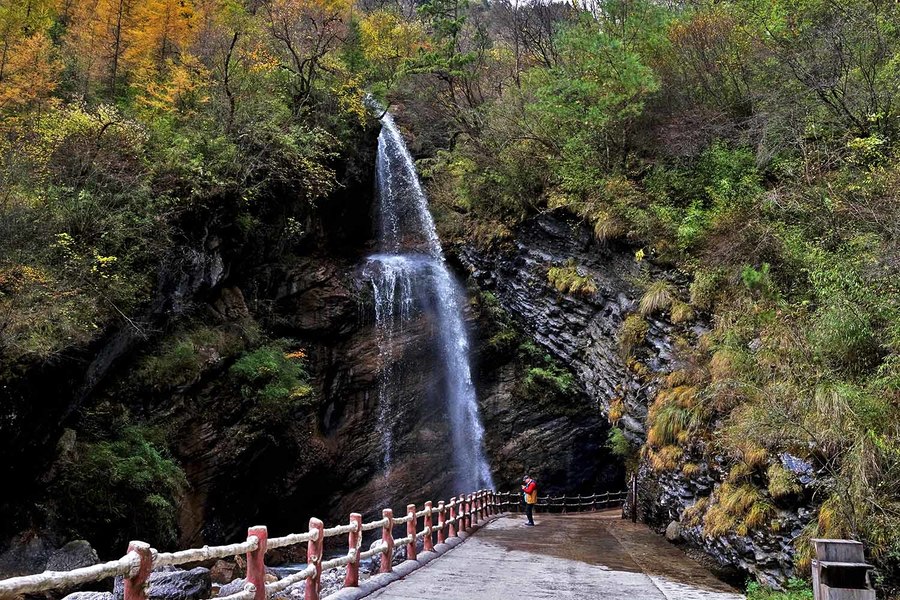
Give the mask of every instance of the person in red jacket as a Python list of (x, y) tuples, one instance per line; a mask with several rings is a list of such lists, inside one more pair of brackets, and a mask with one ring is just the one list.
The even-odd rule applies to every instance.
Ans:
[(535, 480), (528, 475), (523, 478), (522, 490), (524, 497), (526, 509), (526, 514), (528, 521), (525, 526), (534, 526), (533, 511), (534, 506), (537, 502), (537, 486)]

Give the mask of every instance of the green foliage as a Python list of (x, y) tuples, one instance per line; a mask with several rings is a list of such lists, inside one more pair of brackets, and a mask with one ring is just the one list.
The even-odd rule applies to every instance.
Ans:
[(278, 422), (290, 417), (292, 413), (301, 407), (311, 405), (315, 400), (305, 365), (305, 354), (298, 350), (290, 352), (286, 351), (290, 342), (285, 341), (266, 345), (242, 355), (230, 368), (230, 374), (240, 389), (243, 397), (254, 402), (257, 410), (254, 414), (259, 418), (268, 422)]
[(769, 588), (757, 582), (753, 581), (749, 582), (746, 589), (747, 600), (813, 600), (813, 594), (810, 583), (800, 579), (792, 578), (787, 583), (784, 590), (777, 590)]
[(59, 505), (61, 523), (75, 536), (108, 540), (110, 548), (99, 548), (104, 554), (119, 551), (132, 539), (143, 539), (157, 546), (169, 545), (177, 541), (176, 504), (187, 482), (182, 469), (166, 452), (164, 442), (153, 430), (135, 426), (126, 426), (110, 439), (77, 443), (75, 456), (54, 482), (54, 489), (68, 500)]
[(581, 274), (574, 261), (570, 259), (564, 266), (552, 267), (548, 269), (547, 276), (548, 281), (560, 292), (567, 294), (591, 296), (597, 292), (596, 282), (591, 274)]
[(186, 385), (195, 382), (207, 366), (212, 365), (238, 351), (243, 345), (242, 338), (233, 332), (206, 327), (200, 327), (188, 331), (182, 332), (164, 341), (158, 353), (145, 358), (139, 370), (139, 377), (148, 385), (157, 389), (164, 389)]
[(628, 356), (633, 352), (634, 348), (643, 343), (649, 330), (649, 325), (642, 315), (638, 314), (630, 314), (624, 319), (619, 336), (619, 345), (624, 355)]
[(675, 300), (675, 293), (672, 284), (664, 280), (656, 280), (648, 286), (640, 300), (639, 307), (639, 311), (642, 316), (647, 316), (670, 308)]
[(575, 381), (572, 373), (552, 357), (532, 342), (526, 341), (519, 346), (518, 354), (527, 369), (520, 385), (528, 398), (549, 397), (557, 397), (564, 398), (575, 391)]
[(767, 471), (768, 483), (767, 488), (772, 498), (779, 499), (798, 494), (802, 492), (802, 488), (795, 475), (780, 465), (772, 464)]
[(609, 432), (606, 444), (607, 448), (615, 455), (622, 458), (628, 457), (632, 454), (633, 450), (630, 444), (620, 429), (616, 427), (612, 427)]

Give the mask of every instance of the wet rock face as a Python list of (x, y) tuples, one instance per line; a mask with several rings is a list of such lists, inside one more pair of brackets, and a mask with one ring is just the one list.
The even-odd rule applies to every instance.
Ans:
[(715, 537), (705, 536), (702, 525), (684, 518), (684, 511), (704, 498), (708, 498), (728, 475), (723, 457), (720, 461), (711, 465), (701, 463), (701, 471), (689, 477), (678, 471), (659, 473), (642, 464), (639, 472), (639, 499), (638, 512), (641, 519), (660, 530), (665, 527), (666, 537), (671, 530), (678, 530), (680, 541), (703, 551), (722, 567), (730, 571), (747, 573), (769, 586), (778, 587), (797, 574), (794, 565), (796, 550), (794, 542), (815, 514), (804, 497), (776, 507), (775, 519), (780, 523), (776, 531), (766, 525), (743, 536), (733, 532)]
[[(640, 275), (640, 265), (628, 249), (614, 246), (606, 247), (596, 242), (585, 226), (569, 218), (546, 214), (526, 222), (517, 229), (511, 242), (488, 251), (469, 246), (461, 248), (459, 257), (480, 287), (494, 293), (502, 305), (538, 343), (571, 368), (582, 390), (606, 413), (612, 400), (621, 399), (628, 409), (620, 424), (631, 441), (642, 444), (645, 436), (644, 427), (648, 401), (655, 392), (627, 369), (619, 348), (618, 337), (624, 318), (635, 309), (640, 292), (632, 281)], [(670, 370), (672, 362), (671, 325), (650, 318), (643, 361), (654, 373)], [(583, 273), (592, 277), (597, 286), (597, 293), (589, 295), (560, 294), (548, 281), (547, 272), (550, 267), (563, 265), (572, 259)]]
[[(575, 452), (558, 464), (571, 474), (579, 471), (578, 452), (597, 460), (590, 449), (603, 432), (602, 416), (612, 400), (623, 400), (627, 414), (618, 422), (627, 438), (635, 445), (644, 444), (646, 413), (657, 391), (653, 375), (663, 375), (677, 368), (672, 342), (676, 334), (692, 342), (704, 329), (702, 323), (689, 330), (677, 329), (665, 320), (648, 319), (649, 329), (644, 342), (634, 355), (650, 371), (641, 378), (628, 369), (617, 340), (625, 316), (636, 310), (641, 292), (634, 283), (646, 268), (653, 279), (662, 276), (679, 283), (677, 274), (662, 272), (652, 265), (641, 266), (629, 248), (597, 244), (588, 228), (569, 218), (551, 213), (541, 215), (517, 227), (510, 242), (487, 249), (464, 245), (459, 251), (459, 258), (480, 288), (492, 292), (502, 306), (532, 338), (570, 368), (586, 400), (577, 410), (585, 418), (557, 423), (552, 418), (527, 426), (528, 416), (515, 413), (518, 408), (503, 400), (519, 375), (509, 366), (484, 375), (483, 412), (489, 428), (519, 442), (490, 446), (493, 464), (523, 465), (531, 452), (553, 463), (553, 457), (540, 452), (550, 444), (564, 454), (575, 448)], [(813, 515), (807, 500), (776, 507), (779, 531), (764, 527), (743, 537), (733, 533), (713, 538), (705, 536), (701, 526), (683, 521), (684, 510), (710, 495), (726, 479), (728, 470), (724, 457), (710, 457), (708, 451), (686, 448), (686, 459), (703, 467), (689, 478), (679, 471), (658, 473), (643, 462), (640, 468), (638, 512), (642, 521), (696, 549), (702, 550), (721, 566), (751, 574), (772, 585), (793, 577), (794, 541)], [(597, 293), (589, 295), (562, 294), (549, 284), (547, 276), (548, 267), (565, 265), (570, 260), (596, 283)], [(798, 459), (785, 455), (780, 459), (784, 467), (796, 473), (805, 487), (812, 483), (808, 465), (798, 464)], [(519, 435), (503, 428), (516, 419)]]

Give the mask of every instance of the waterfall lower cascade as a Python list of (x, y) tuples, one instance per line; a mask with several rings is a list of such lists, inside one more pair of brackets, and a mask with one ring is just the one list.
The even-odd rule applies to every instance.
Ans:
[(452, 455), (459, 489), (493, 488), (492, 476), (483, 452), (484, 430), (479, 417), (477, 400), (469, 363), (469, 341), (463, 317), (465, 293), (447, 268), (439, 238), (411, 156), (391, 115), (385, 113), (381, 120), (383, 125), (378, 141), (376, 172), (379, 207), (379, 253), (369, 257), (365, 269), (374, 293), (376, 327), (383, 368), (379, 376), (379, 408), (378, 425), (382, 436), (384, 469), (390, 469), (394, 456), (393, 424), (396, 407), (393, 395), (399, 375), (397, 362), (392, 359), (393, 343), (412, 323), (419, 311), (429, 310), (434, 324), (434, 342), (439, 354), (435, 362), (442, 373), (434, 373), (445, 384), (441, 392), (446, 400), (446, 414), (452, 438)]

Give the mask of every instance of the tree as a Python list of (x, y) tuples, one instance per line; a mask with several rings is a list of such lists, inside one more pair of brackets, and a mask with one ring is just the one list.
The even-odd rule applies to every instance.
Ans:
[(424, 47), (424, 33), (418, 23), (410, 22), (393, 12), (386, 10), (377, 10), (368, 14), (360, 21), (359, 26), (362, 50), (375, 79), (392, 84), (404, 64), (415, 55), (418, 50)]
[(292, 75), (292, 97), (295, 110), (301, 110), (309, 101), (324, 58), (329, 52), (337, 47), (346, 34), (352, 0), (264, 0), (262, 5), (267, 31), (280, 58), (280, 66)]
[(66, 37), (66, 41), (71, 51), (73, 64), (79, 84), (80, 91), (86, 96), (92, 95), (96, 84), (105, 83), (107, 97), (113, 98), (120, 90), (124, 58), (132, 42), (131, 37), (134, 31), (136, 0), (88, 0), (78, 3), (71, 11), (71, 19)]

